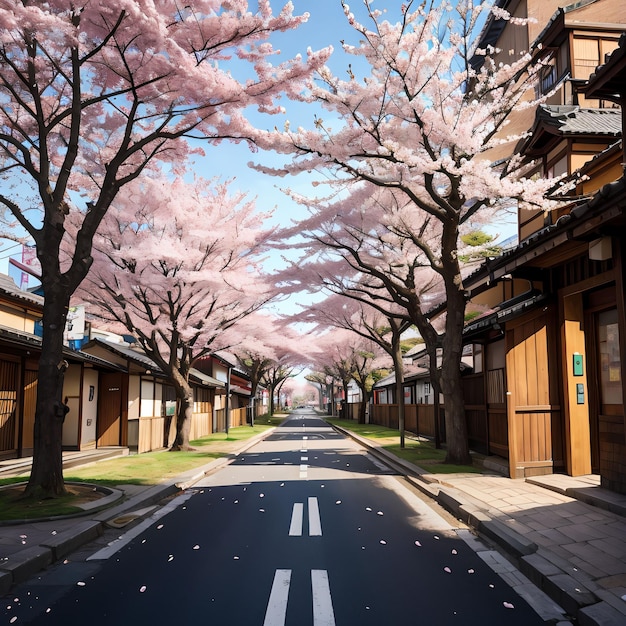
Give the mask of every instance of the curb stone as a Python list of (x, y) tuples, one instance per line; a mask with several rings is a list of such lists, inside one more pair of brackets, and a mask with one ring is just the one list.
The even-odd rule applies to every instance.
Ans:
[(590, 606), (585, 607), (578, 612), (578, 618), (580, 626), (616, 626), (617, 624), (624, 623), (624, 615), (618, 611), (605, 601), (603, 601)]
[(40, 545), (27, 548), (16, 553), (0, 562), (0, 596), (8, 593), (12, 586), (27, 580), (56, 561), (103, 534), (107, 521), (114, 519), (130, 511), (147, 507), (175, 494), (180, 493), (205, 476), (230, 463), (239, 455), (271, 434), (276, 429), (273, 427), (242, 443), (242, 447), (230, 454), (179, 476), (164, 483), (146, 489), (115, 506), (98, 512), (87, 520), (77, 522), (76, 526), (60, 534), (47, 539)]
[(50, 548), (41, 546), (33, 546), (21, 551), (9, 559), (3, 562), (1, 566), (2, 572), (10, 574), (12, 584), (16, 584), (25, 581), (35, 573), (40, 570), (45, 568), (53, 562), (53, 552)]
[[(339, 426), (331, 424), (334, 429), (357, 442), (402, 475), (413, 485), (477, 532), (489, 538), (501, 547), (530, 581), (561, 607), (582, 626), (614, 626), (625, 623), (624, 615), (556, 565), (540, 555), (538, 546), (493, 517), (483, 506), (459, 490), (445, 484), (424, 470), (396, 457), (375, 443)], [(608, 510), (619, 512), (620, 505), (612, 503)], [(582, 495), (574, 492), (579, 490), (568, 490), (570, 498)], [(596, 503), (589, 499), (588, 504)], [(588, 501), (583, 497), (581, 501)]]
[(92, 541), (96, 539), (103, 534), (103, 528), (101, 523), (89, 520), (79, 523), (75, 528), (62, 533), (55, 535), (44, 543), (40, 544), (43, 547), (48, 548), (52, 551), (53, 561), (59, 560), (73, 551), (85, 543)]

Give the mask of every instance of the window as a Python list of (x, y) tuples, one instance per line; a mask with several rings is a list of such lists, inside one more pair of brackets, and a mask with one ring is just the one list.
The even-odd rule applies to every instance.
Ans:
[(543, 65), (539, 75), (539, 81), (535, 88), (535, 96), (540, 97), (551, 92), (556, 86), (559, 74), (558, 73), (557, 62), (555, 54), (555, 50), (546, 50), (546, 55), (540, 60)]
[(409, 386), (405, 386), (404, 389), (404, 400), (405, 404), (412, 404), (413, 402), (413, 387)]
[(600, 64), (600, 41), (596, 39), (578, 37), (573, 40), (573, 49), (574, 61), (573, 66), (574, 74), (572, 78), (586, 80), (594, 72), (596, 67)]
[(473, 344), (473, 369), (475, 373), (483, 373), (483, 348), (481, 344)]
[(140, 417), (150, 417), (155, 415), (155, 385), (153, 380), (141, 378), (141, 382), (140, 391), (141, 395), (140, 400)]
[(612, 309), (598, 314), (598, 349), (600, 370), (599, 374), (601, 402), (603, 407), (607, 405), (621, 405), (623, 401), (621, 378), (621, 363), (619, 343), (619, 329), (617, 309)]

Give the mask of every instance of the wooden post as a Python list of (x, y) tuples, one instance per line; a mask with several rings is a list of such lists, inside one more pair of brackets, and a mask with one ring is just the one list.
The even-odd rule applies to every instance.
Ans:
[[(585, 347), (583, 297), (581, 292), (562, 297), (562, 316), (561, 325), (563, 394), (564, 408), (566, 465), (568, 474), (578, 476), (591, 473), (591, 454), (589, 408), (587, 374), (587, 357)], [(582, 360), (582, 374), (574, 369), (575, 357), (577, 361)]]

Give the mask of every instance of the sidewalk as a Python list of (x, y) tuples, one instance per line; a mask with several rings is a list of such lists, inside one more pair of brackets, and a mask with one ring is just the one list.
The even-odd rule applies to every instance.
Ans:
[[(394, 456), (372, 442), (347, 431), (340, 430), (356, 440), (478, 533), (497, 545), (523, 574), (582, 626), (626, 626), (626, 497), (602, 489), (596, 476), (574, 478), (562, 475), (552, 475), (525, 480), (514, 480), (493, 474), (431, 474)], [(103, 534), (104, 528), (148, 515), (159, 501), (192, 485), (204, 475), (230, 462), (227, 456), (166, 483), (148, 488), (124, 486), (124, 493), (114, 490), (109, 497), (120, 502), (104, 510), (83, 517), (0, 526), (0, 595), (6, 594), (14, 584), (27, 580), (42, 569)], [(271, 429), (244, 443), (233, 454), (239, 454), (271, 433)], [(76, 454), (67, 454), (67, 463), (77, 463)], [(81, 462), (90, 462), (89, 455), (83, 454)]]
[[(273, 432), (274, 428), (269, 429), (243, 442), (227, 456), (213, 461), (160, 484), (149, 487), (125, 484), (118, 489), (105, 489), (110, 494), (96, 502), (97, 508), (90, 509), (89, 504), (83, 506), (87, 513), (83, 516), (20, 523), (0, 522), (0, 596), (8, 593), (13, 585), (26, 581), (51, 564), (65, 558), (73, 551), (103, 535), (106, 528), (121, 528), (150, 514), (163, 499), (182, 492), (206, 475), (229, 463), (232, 458), (248, 449)], [(86, 464), (129, 453), (126, 448), (109, 448), (84, 452), (68, 452), (63, 455), (64, 468)], [(32, 462), (31, 457), (0, 462), (0, 476), (8, 476), (27, 472)]]
[(566, 611), (580, 626), (626, 626), (626, 497), (601, 488), (599, 476), (573, 477), (555, 474), (516, 481), (496, 474), (430, 474), (384, 450), (372, 441), (335, 426), (339, 430), (350, 436), (405, 475), (411, 483), (477, 532), (499, 546), (527, 578)]

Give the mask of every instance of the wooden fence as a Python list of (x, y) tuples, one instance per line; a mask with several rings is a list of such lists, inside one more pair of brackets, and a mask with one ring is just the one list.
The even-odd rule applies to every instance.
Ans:
[[(434, 405), (426, 404), (409, 404), (405, 406), (405, 430), (416, 435), (421, 435), (431, 437), (435, 437), (435, 409)], [(390, 428), (395, 429), (399, 429), (398, 416), (398, 404), (372, 404), (370, 407), (370, 423), (384, 426)]]
[[(176, 427), (176, 416), (149, 416), (139, 418), (138, 423), (138, 453), (142, 453), (161, 449), (172, 445), (175, 437)], [(190, 440), (198, 439), (212, 433), (212, 421), (209, 413), (193, 413), (190, 431)]]
[(230, 414), (230, 427), (234, 427), (245, 426), (247, 422), (247, 407), (239, 407), (241, 408), (231, 409)]

